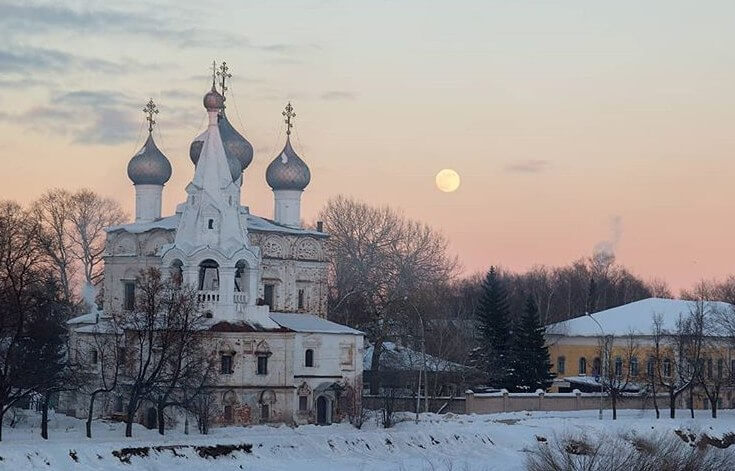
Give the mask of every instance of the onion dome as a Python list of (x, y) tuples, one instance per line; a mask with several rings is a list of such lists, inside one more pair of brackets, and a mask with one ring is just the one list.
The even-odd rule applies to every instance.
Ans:
[(269, 185), (274, 191), (281, 190), (304, 190), (310, 181), (310, 170), (306, 164), (296, 153), (293, 149), (290, 142), (290, 136), (288, 136), (285, 147), (277, 157), (271, 162), (266, 171), (266, 180)]
[(164, 154), (159, 150), (154, 141), (151, 132), (145, 143), (138, 153), (134, 155), (128, 164), (127, 170), (128, 176), (135, 185), (163, 185), (170, 179), (172, 172), (171, 164)]
[(203, 99), (203, 104), (208, 112), (217, 111), (221, 110), (224, 105), (224, 99), (222, 95), (216, 90), (213, 83), (212, 89), (206, 93)]
[[(218, 125), (220, 135), (231, 172), (235, 167), (233, 159), (237, 161), (239, 166), (236, 173), (233, 171), (233, 180), (236, 180), (248, 165), (252, 162), (253, 156), (253, 147), (230, 123), (223, 112), (219, 118)], [(196, 165), (200, 156), (206, 132), (199, 136), (191, 143), (189, 151), (190, 160)]]
[(237, 158), (241, 166), (240, 173), (249, 166), (253, 159), (253, 146), (230, 124), (223, 109), (218, 124), (220, 134), (226, 154)]

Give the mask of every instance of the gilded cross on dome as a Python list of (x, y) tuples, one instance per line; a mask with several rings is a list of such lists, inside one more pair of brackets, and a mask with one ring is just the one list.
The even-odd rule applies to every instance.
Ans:
[(285, 134), (290, 135), (292, 126), (294, 124), (290, 121), (297, 116), (294, 112), (293, 114), (293, 108), (290, 102), (289, 102), (286, 107), (284, 112), (282, 112), (282, 114), (286, 119), (285, 118), (285, 122), (287, 125), (287, 130)]
[(217, 71), (216, 61), (213, 61), (212, 64), (212, 90), (215, 90), (216, 81)]
[(229, 69), (224, 60), (216, 73), (217, 77), (218, 75), (221, 79), (221, 93), (223, 97), (224, 102), (225, 93), (228, 89), (226, 85), (226, 80), (232, 77), (232, 75), (228, 73)]
[(152, 98), (148, 102), (143, 109), (143, 112), (147, 115), (146, 118), (149, 124), (148, 127), (149, 133), (153, 133), (152, 132), (153, 127), (156, 122), (154, 119), (154, 115), (158, 114), (159, 112)]

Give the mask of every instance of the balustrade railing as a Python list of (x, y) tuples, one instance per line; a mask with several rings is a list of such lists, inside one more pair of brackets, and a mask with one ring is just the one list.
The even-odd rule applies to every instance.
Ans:
[(197, 301), (200, 303), (215, 303), (219, 302), (220, 296), (219, 291), (197, 291)]

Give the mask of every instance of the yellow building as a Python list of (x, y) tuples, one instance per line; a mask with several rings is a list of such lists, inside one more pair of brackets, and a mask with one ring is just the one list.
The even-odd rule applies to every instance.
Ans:
[[(693, 389), (694, 407), (709, 409), (710, 405), (706, 392), (712, 397), (718, 397), (719, 407), (735, 407), (733, 384), (735, 380), (735, 352), (729, 339), (714, 328), (720, 315), (735, 315), (732, 305), (720, 302), (699, 302), (669, 299), (649, 298), (547, 326), (547, 340), (553, 371), (557, 377), (552, 387), (552, 392), (570, 392), (577, 389), (583, 392), (596, 392), (602, 390), (601, 382), (606, 382), (621, 390), (632, 393), (650, 391), (654, 386), (659, 394), (665, 394), (669, 386), (680, 387), (686, 380), (685, 376), (697, 371), (697, 378), (706, 384)], [(693, 355), (681, 353), (683, 342), (677, 341), (678, 325), (697, 316), (705, 319), (707, 326), (700, 350), (698, 368), (692, 368), (685, 360)], [(678, 396), (677, 407), (686, 407), (688, 396), (688, 391)], [(658, 350), (653, 316), (659, 319)], [(690, 343), (686, 348), (690, 351), (696, 347)], [(716, 388), (720, 390), (719, 396), (711, 392)]]

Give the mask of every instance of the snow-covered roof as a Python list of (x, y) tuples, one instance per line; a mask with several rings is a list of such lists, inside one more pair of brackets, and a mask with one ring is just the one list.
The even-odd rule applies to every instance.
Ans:
[(350, 327), (335, 323), (314, 315), (308, 314), (276, 313), (270, 313), (271, 319), (283, 327), (296, 332), (311, 333), (345, 334), (362, 335), (363, 333)]
[[(383, 351), (380, 356), (380, 368), (386, 370), (407, 370), (414, 371), (423, 367), (423, 357), (422, 353), (406, 347), (397, 344), (393, 342), (383, 342)], [(426, 354), (426, 370), (436, 372), (459, 371), (465, 368), (464, 366), (432, 355)], [(371, 345), (364, 349), (363, 362), (363, 366), (364, 370), (372, 370), (372, 357), (375, 346)]]
[[(290, 227), (279, 224), (271, 220), (247, 213), (247, 230), (257, 232), (274, 232), (299, 235), (310, 235), (316, 237), (325, 237), (329, 235), (325, 233), (313, 230), (303, 229)], [(173, 230), (177, 229), (180, 218), (180, 213), (174, 215), (165, 217), (149, 222), (136, 222), (119, 225), (111, 226), (106, 229), (107, 232), (123, 231), (136, 234), (142, 233), (157, 229), (166, 230)]]
[(150, 231), (155, 229), (174, 230), (178, 227), (180, 217), (179, 213), (174, 215), (165, 217), (149, 222), (136, 222), (118, 225), (110, 226), (106, 228), (107, 232), (123, 231), (136, 234)]
[[(670, 332), (675, 330), (678, 320), (687, 316), (696, 309), (697, 303), (693, 301), (658, 298), (648, 298), (613, 308), (597, 312), (588, 316), (583, 316), (553, 324), (547, 326), (547, 333), (553, 335), (578, 336), (589, 336), (596, 337), (601, 335), (600, 328), (595, 321), (599, 322), (605, 335), (611, 335), (622, 336), (631, 333), (638, 335), (651, 335), (653, 314), (660, 315), (663, 321), (663, 329)], [(727, 303), (712, 301), (704, 301), (704, 306), (708, 311), (727, 312), (735, 307)]]
[(99, 314), (98, 312), (91, 312), (73, 318), (67, 321), (67, 324), (71, 325), (82, 324), (94, 324), (97, 322)]

